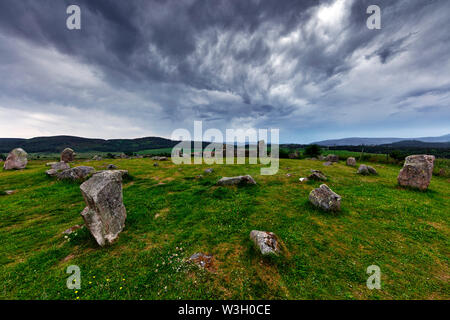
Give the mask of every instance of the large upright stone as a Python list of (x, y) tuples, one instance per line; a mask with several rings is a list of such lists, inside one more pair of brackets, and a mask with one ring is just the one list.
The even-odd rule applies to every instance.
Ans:
[(66, 149), (65, 148), (61, 154), (61, 159), (59, 159), (63, 162), (67, 162), (66, 163), (74, 161), (76, 153), (72, 150), (73, 149), (67, 148)]
[(16, 148), (10, 152), (3, 166), (4, 170), (11, 170), (15, 169), (18, 170), (25, 169), (28, 162), (27, 158), (28, 154), (21, 148)]
[(398, 177), (398, 183), (402, 186), (406, 186), (416, 188), (422, 190), (426, 190), (428, 187), (431, 181), (434, 164), (435, 157), (432, 155), (413, 155), (406, 157), (405, 162), (403, 167), (400, 171)]
[(326, 184), (322, 184), (320, 187), (315, 189), (311, 191), (309, 197), (309, 201), (314, 205), (326, 211), (340, 211), (340, 205), (341, 197), (330, 189)]
[(87, 227), (100, 246), (112, 243), (118, 236), (125, 226), (126, 214), (126, 209), (123, 203), (122, 184), (122, 173), (115, 171), (104, 171), (93, 176), (87, 181), (82, 184), (80, 188), (87, 206), (81, 214)]
[(348, 166), (356, 166), (356, 159), (353, 157), (349, 157), (348, 159), (347, 157), (346, 164)]

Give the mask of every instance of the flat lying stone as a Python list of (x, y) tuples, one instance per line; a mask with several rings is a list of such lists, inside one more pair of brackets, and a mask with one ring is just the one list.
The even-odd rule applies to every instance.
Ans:
[(244, 184), (251, 184), (256, 185), (256, 181), (249, 175), (244, 175), (246, 176), (227, 177), (223, 177), (216, 183), (221, 186), (226, 186)]
[(84, 166), (78, 166), (80, 167), (76, 167), (69, 169), (67, 169), (61, 172), (57, 173), (57, 178), (61, 180), (83, 180), (85, 179), (96, 170), (92, 167)]
[(367, 175), (374, 175), (378, 174), (376, 170), (373, 167), (365, 165), (366, 164), (361, 164), (358, 169), (358, 174)]

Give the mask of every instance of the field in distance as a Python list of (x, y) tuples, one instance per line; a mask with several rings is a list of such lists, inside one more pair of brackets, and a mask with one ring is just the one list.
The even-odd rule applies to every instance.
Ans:
[[(426, 193), (397, 186), (398, 165), (373, 163), (379, 176), (361, 176), (356, 174), (356, 168), (346, 166), (344, 162), (327, 167), (319, 161), (281, 159), (279, 173), (273, 176), (260, 176), (260, 165), (175, 165), (169, 161), (160, 161), (158, 167), (153, 166), (154, 160), (145, 159), (105, 159), (101, 161), (80, 161), (73, 165), (90, 165), (100, 170), (111, 163), (130, 172), (131, 178), (124, 181), (124, 203), (127, 209), (126, 227), (114, 244), (100, 249), (85, 228), (66, 239), (62, 233), (67, 228), (83, 223), (80, 213), (85, 206), (78, 183), (60, 182), (46, 177), (45, 160), (32, 160), (24, 171), (0, 171), (0, 190), (17, 190), (13, 195), (0, 195), (0, 299), (311, 299), (448, 299), (450, 231), (449, 226), (450, 186), (448, 177), (434, 176)], [(308, 201), (308, 193), (321, 182), (300, 183), (298, 179), (309, 175), (311, 169), (319, 169), (328, 176), (327, 185), (342, 197), (342, 213), (330, 214), (317, 210)], [(263, 258), (248, 238), (251, 230), (272, 231), (280, 237), (286, 250), (281, 257)], [(257, 182), (257, 186), (219, 187), (215, 185), (220, 177), (250, 174)], [(210, 271), (202, 270), (183, 261), (198, 251), (214, 256)], [(81, 270), (81, 289), (74, 291), (66, 288), (66, 267), (77, 264)], [(368, 290), (366, 268), (377, 264), (381, 269), (381, 290)], [(203, 171), (210, 167), (214, 169), (211, 175)]]

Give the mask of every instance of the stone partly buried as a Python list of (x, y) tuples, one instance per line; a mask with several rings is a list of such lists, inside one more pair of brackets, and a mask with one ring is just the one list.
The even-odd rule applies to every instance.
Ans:
[(373, 167), (365, 165), (366, 164), (361, 164), (358, 169), (357, 173), (363, 175), (376, 175), (378, 174), (376, 170)]
[(21, 148), (16, 148), (11, 151), (8, 155), (3, 166), (4, 171), (5, 170), (20, 170), (25, 169), (28, 162), (28, 154)]
[(403, 168), (400, 171), (397, 180), (400, 186), (416, 188), (420, 190), (426, 190), (428, 187), (431, 181), (434, 164), (435, 157), (432, 155), (413, 155), (406, 157)]
[(217, 183), (217, 185), (222, 186), (229, 186), (234, 185), (247, 184), (256, 185), (256, 181), (249, 175), (244, 175), (246, 176), (226, 177), (224, 177), (220, 179)]
[(280, 245), (277, 237), (274, 233), (270, 232), (254, 230), (250, 232), (250, 238), (258, 249), (259, 249), (262, 255), (267, 255), (271, 254), (278, 255), (280, 252)]
[(194, 253), (188, 260), (189, 263), (193, 263), (199, 267), (203, 269), (205, 269), (209, 271), (215, 271), (213, 256), (202, 253)]
[(326, 211), (340, 211), (340, 205), (341, 197), (330, 189), (326, 184), (322, 184), (319, 188), (312, 190), (309, 195), (309, 200), (313, 205)]
[(81, 213), (87, 228), (100, 246), (104, 246), (112, 243), (123, 229), (125, 225), (125, 221), (127, 216), (125, 207), (123, 203), (122, 182), (122, 172), (118, 171), (103, 171), (93, 175), (90, 179), (82, 184), (80, 188), (87, 206)]

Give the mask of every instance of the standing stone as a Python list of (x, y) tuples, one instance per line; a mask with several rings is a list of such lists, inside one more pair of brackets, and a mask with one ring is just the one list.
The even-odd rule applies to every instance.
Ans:
[(407, 157), (406, 157), (404, 165), (400, 172), (398, 176), (398, 181), (399, 185), (403, 186), (407, 186), (423, 190), (427, 189), (431, 181), (434, 164), (435, 157), (432, 155), (412, 155)]
[(252, 240), (256, 247), (258, 247), (262, 255), (274, 254), (277, 255), (279, 254), (280, 250), (279, 242), (277, 237), (274, 233), (270, 232), (254, 230), (250, 232), (250, 239)]
[(15, 169), (18, 170), (25, 169), (28, 162), (27, 158), (28, 154), (21, 148), (16, 148), (10, 152), (3, 166), (4, 170), (11, 170)]
[(66, 163), (74, 161), (76, 153), (72, 150), (73, 149), (67, 148), (66, 149), (65, 148), (61, 154), (61, 161)]
[(126, 209), (123, 203), (122, 184), (122, 173), (114, 171), (105, 171), (95, 175), (80, 186), (81, 191), (86, 202), (87, 206), (81, 213), (87, 227), (96, 240), (99, 245), (103, 246), (108, 243), (112, 243), (118, 236), (125, 226), (126, 214)]
[(340, 211), (340, 205), (341, 197), (330, 189), (326, 184), (322, 184), (319, 188), (312, 190), (309, 196), (309, 201), (314, 205), (326, 211)]
[(328, 156), (327, 154), (326, 160), (330, 162), (338, 162), (339, 160), (339, 156), (333, 154), (329, 154)]
[(347, 157), (346, 164), (349, 166), (356, 166), (356, 159), (353, 157), (349, 157), (348, 159)]

